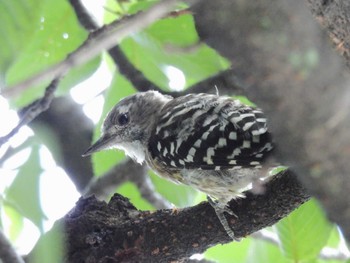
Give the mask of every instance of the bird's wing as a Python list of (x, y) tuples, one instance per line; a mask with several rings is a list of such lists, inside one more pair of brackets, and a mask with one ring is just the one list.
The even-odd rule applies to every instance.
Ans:
[(164, 165), (171, 167), (178, 168), (212, 170), (229, 169), (243, 167), (253, 167), (260, 166), (261, 162), (272, 149), (271, 136), (267, 129), (266, 120), (261, 110), (244, 105), (237, 101), (230, 98), (204, 94), (192, 94), (185, 97), (181, 97), (172, 101), (167, 105), (163, 109), (157, 125), (151, 137), (149, 147), (151, 155)]

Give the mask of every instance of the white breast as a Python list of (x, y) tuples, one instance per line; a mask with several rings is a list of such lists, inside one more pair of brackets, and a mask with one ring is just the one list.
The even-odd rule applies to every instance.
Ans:
[(133, 142), (128, 142), (120, 143), (115, 147), (117, 148), (124, 151), (129, 157), (133, 159), (137, 162), (141, 164), (145, 161), (145, 150), (140, 141), (135, 141)]

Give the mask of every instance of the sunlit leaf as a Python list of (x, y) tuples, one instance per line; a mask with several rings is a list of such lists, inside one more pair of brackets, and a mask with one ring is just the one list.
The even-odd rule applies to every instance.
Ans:
[[(193, 18), (189, 15), (182, 15), (175, 18), (167, 18), (159, 21), (143, 31), (133, 35), (122, 42), (121, 46), (127, 56), (137, 68), (143, 72), (146, 77), (164, 89), (168, 89), (169, 80), (165, 73), (165, 67), (170, 65), (183, 71), (188, 86), (215, 74), (225, 69), (229, 66), (228, 62), (218, 55), (216, 52), (205, 45), (193, 46), (197, 44), (198, 39), (193, 24)], [(189, 52), (188, 49), (194, 49)]]
[(56, 223), (53, 228), (42, 236), (39, 240), (35, 247), (34, 251), (31, 252), (31, 256), (29, 262), (32, 263), (42, 262), (59, 263), (63, 262), (64, 249), (65, 247), (63, 242), (64, 238), (62, 234), (62, 227)]
[[(15, 62), (9, 69), (6, 76), (6, 84), (11, 85), (20, 82), (52, 65), (61, 61), (66, 58), (67, 54), (76, 49), (87, 37), (87, 32), (81, 27), (77, 21), (76, 16), (68, 1), (44, 1), (39, 13), (35, 18), (36, 24), (30, 24), (33, 28), (31, 33), (33, 37), (24, 41), (18, 56)], [(59, 94), (63, 94), (74, 84), (78, 83), (96, 70), (99, 64), (99, 57), (69, 73), (59, 87)], [(19, 97), (13, 102), (18, 106), (22, 106), (43, 95), (44, 89), (48, 82), (45, 82), (38, 86), (23, 91)], [(12, 42), (21, 42), (21, 39), (11, 39)], [(6, 1), (10, 3), (19, 1)], [(32, 8), (36, 11), (36, 6)]]
[[(242, 263), (247, 262), (248, 252), (252, 242), (251, 238), (246, 238), (239, 242), (232, 242), (227, 244), (221, 245), (217, 245), (209, 249), (205, 252), (205, 258), (209, 260), (213, 260), (214, 262), (227, 263), (235, 262), (236, 263)], [(256, 262), (260, 262), (262, 261), (258, 261)]]
[(277, 244), (273, 244), (262, 240), (253, 239), (250, 245), (246, 262), (249, 263), (264, 262), (268, 262), (289, 263), (290, 261), (289, 259), (285, 258), (283, 254)]
[(298, 209), (282, 220), (276, 225), (277, 232), (281, 242), (281, 247), (286, 257), (297, 262), (305, 260), (312, 260), (318, 257), (320, 251), (326, 244), (332, 230), (332, 226), (326, 219), (323, 211), (315, 200), (311, 200), (300, 207)]
[(0, 76), (4, 76), (7, 70), (14, 61), (22, 54), (23, 48), (28, 42), (32, 40), (34, 34), (38, 29), (40, 22), (41, 7), (47, 0), (26, 0), (16, 1), (0, 0), (0, 25), (1, 23), (0, 32), (1, 37), (0, 60)]
[(23, 228), (23, 215), (22, 215), (13, 207), (9, 205), (4, 205), (3, 207), (4, 211), (10, 222), (9, 229), (6, 230), (8, 231), (10, 240), (14, 241), (17, 239)]

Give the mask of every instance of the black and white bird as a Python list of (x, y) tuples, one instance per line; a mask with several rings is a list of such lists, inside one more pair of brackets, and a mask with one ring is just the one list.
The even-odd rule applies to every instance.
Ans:
[(101, 138), (86, 151), (85, 156), (104, 149), (113, 148), (124, 150), (126, 154), (139, 163), (145, 163), (160, 176), (164, 177), (174, 182), (189, 185), (207, 194), (217, 214), (227, 233), (235, 240), (235, 237), (224, 216), (224, 212), (227, 212), (227, 204), (232, 198), (243, 197), (242, 193), (249, 185), (260, 177), (260, 169), (264, 160), (273, 149), (273, 145), (266, 118), (260, 109), (245, 105), (240, 102), (229, 97), (209, 94), (190, 94), (175, 98), (160, 93), (156, 91), (149, 91), (136, 94), (125, 98), (115, 105), (106, 118), (103, 125)]

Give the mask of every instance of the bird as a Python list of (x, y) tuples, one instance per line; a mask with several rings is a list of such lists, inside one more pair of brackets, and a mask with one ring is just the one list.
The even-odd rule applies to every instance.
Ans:
[(86, 156), (99, 151), (114, 148), (122, 150), (130, 157), (139, 163), (145, 163), (158, 175), (175, 183), (188, 185), (206, 194), (227, 234), (234, 240), (238, 240), (229, 225), (223, 213), (235, 214), (226, 206), (230, 200), (244, 197), (243, 192), (254, 182), (259, 179), (263, 163), (274, 148), (271, 134), (268, 129), (267, 120), (262, 110), (256, 107), (246, 105), (231, 97), (205, 93), (189, 94), (183, 96), (175, 97), (164, 95), (157, 91), (150, 90), (145, 92), (139, 92), (124, 98), (117, 103), (107, 115), (103, 123), (101, 136), (82, 156)]

